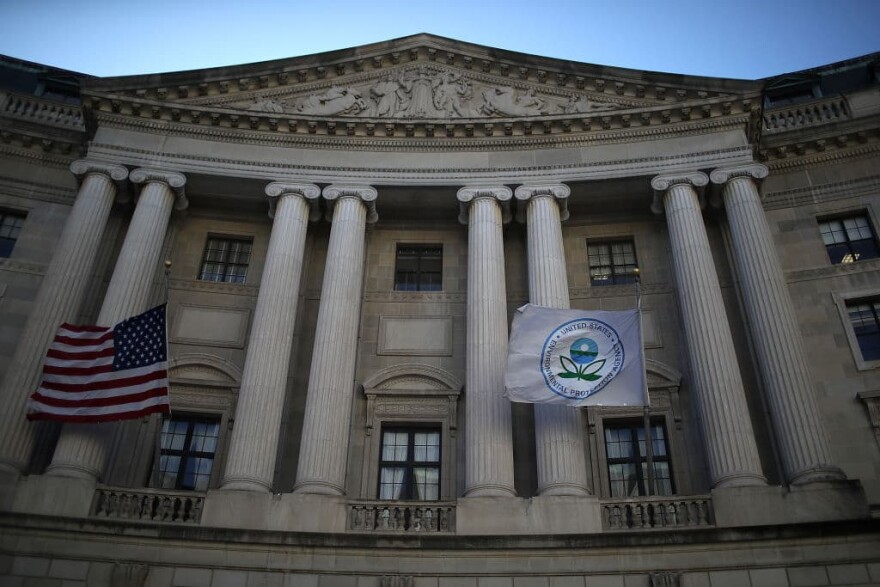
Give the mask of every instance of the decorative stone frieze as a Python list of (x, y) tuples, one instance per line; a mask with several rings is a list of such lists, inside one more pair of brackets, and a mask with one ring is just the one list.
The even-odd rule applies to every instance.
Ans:
[(798, 483), (845, 478), (841, 470), (833, 465), (829, 442), (820, 417), (798, 323), (755, 182), (767, 176), (767, 167), (758, 164), (716, 169), (711, 174), (712, 182), (721, 186), (730, 229), (735, 266), (740, 279), (746, 313), (752, 326), (751, 331), (783, 467), (787, 482)]
[(119, 192), (119, 184), (128, 174), (124, 167), (104, 162), (82, 160), (71, 164), (71, 172), (83, 176), (77, 197), (62, 231), (56, 252), (47, 269), (27, 322), (0, 388), (0, 399), (5, 407), (0, 412), (0, 468), (21, 472), (26, 467), (34, 441), (34, 429), (25, 418), (25, 409), (28, 396), (38, 387), (43, 357), (59, 325), (75, 319), (91, 277), (100, 244), (113, 203)]
[(510, 402), (503, 396), (508, 337), (503, 232), (505, 217), (501, 207), (512, 199), (510, 188), (496, 187), (461, 188), (457, 195), (461, 209), (459, 220), (468, 224), (468, 271), (466, 357), (466, 377), (465, 388), (467, 393), (465, 467), (465, 496), (515, 496)]
[(696, 190), (708, 184), (708, 177), (700, 172), (654, 177), (651, 184), (658, 193), (654, 204), (662, 203), (668, 226), (676, 286), (693, 380), (694, 398), (702, 428), (711, 481), (714, 487), (765, 484), (730, 329)]
[(312, 184), (286, 184), (275, 182), (266, 187), (266, 194), (275, 200), (274, 220), (252, 326), (235, 417), (237, 424), (233, 431), (222, 485), (223, 489), (259, 491), (270, 491), (286, 390), (298, 298), (310, 209), (314, 211), (320, 189)]

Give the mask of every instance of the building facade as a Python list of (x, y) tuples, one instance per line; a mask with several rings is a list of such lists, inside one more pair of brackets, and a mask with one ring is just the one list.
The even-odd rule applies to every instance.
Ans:
[[(0, 455), (0, 577), (10, 585), (633, 586), (880, 584), (880, 174), (880, 58), (876, 54), (812, 70), (754, 81), (683, 76), (590, 65), (492, 49), (426, 34), (371, 45), (266, 63), (156, 75), (96, 78), (6, 58), (0, 64)], [(509, 322), (521, 304), (609, 311), (635, 307), (639, 279), (650, 409), (512, 404), (502, 395)], [(26, 421), (26, 399), (37, 386), (47, 345), (61, 322), (111, 325), (167, 299), (172, 416), (98, 425)]]

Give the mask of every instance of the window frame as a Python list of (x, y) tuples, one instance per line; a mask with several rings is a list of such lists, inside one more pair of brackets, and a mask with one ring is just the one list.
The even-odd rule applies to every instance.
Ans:
[(0, 245), (0, 259), (5, 258), (11, 258), (21, 237), (29, 213), (26, 211), (0, 207), (0, 228), (2, 228), (4, 221), (8, 218), (16, 218), (21, 220), (20, 226), (14, 227), (17, 231), (15, 238), (0, 236), (0, 241), (9, 241), (10, 243), (8, 254), (4, 254)]
[[(663, 432), (663, 442), (665, 446), (665, 456), (652, 455), (652, 463), (663, 462), (667, 464), (669, 472), (670, 494), (661, 494), (656, 492), (656, 483), (654, 487), (655, 491), (649, 495), (647, 491), (647, 479), (642, 469), (642, 464), (647, 465), (647, 454), (640, 454), (640, 446), (644, 443), (647, 447), (646, 440), (639, 440), (639, 433), (644, 431), (644, 418), (628, 418), (620, 419), (610, 418), (603, 421), (603, 435), (605, 454), (605, 466), (608, 482), (606, 488), (610, 497), (617, 498), (668, 497), (677, 495), (675, 477), (672, 463), (668, 429), (662, 416), (651, 416), (650, 421), (652, 441), (654, 428), (660, 426)], [(639, 493), (635, 495), (613, 495), (614, 491), (612, 486), (611, 467), (619, 464), (634, 464)], [(634, 448), (634, 457), (610, 457), (608, 449), (608, 432), (612, 429), (625, 430), (629, 432), (630, 439)]]
[[(633, 273), (617, 273), (616, 267), (629, 267), (631, 264), (617, 265), (614, 262), (614, 254), (612, 249), (613, 245), (622, 243), (631, 245), (632, 249), (633, 262), (631, 268), (639, 268), (636, 241), (635, 236), (625, 236), (621, 235), (607, 238), (587, 238), (586, 243), (587, 273), (587, 278), (591, 287), (604, 287), (624, 285), (630, 285), (635, 283), (636, 279)], [(610, 264), (594, 266), (591, 261), (591, 248), (596, 246), (607, 246)], [(592, 273), (594, 269), (603, 268), (607, 266), (610, 270), (610, 279), (606, 282), (597, 283), (594, 279)], [(617, 281), (618, 278), (622, 279), (628, 275), (632, 277), (623, 281)]]
[[(254, 242), (254, 236), (209, 233), (206, 238), (196, 277), (196, 280), (208, 283), (222, 283), (234, 285), (246, 285), (248, 282), (248, 275), (252, 266), (252, 262)], [(229, 250), (225, 251), (222, 260), (209, 262), (222, 266), (223, 272), (223, 279), (207, 279), (204, 277), (205, 273), (205, 265), (209, 263), (208, 256), (210, 251), (209, 246), (212, 240), (226, 241), (228, 243), (247, 243), (250, 247), (247, 255), (247, 259), (246, 263), (234, 263), (229, 261)], [(244, 271), (241, 281), (230, 280), (227, 278), (233, 275), (228, 272), (231, 267), (243, 267)], [(217, 274), (217, 272), (211, 272), (211, 274)]]
[(849, 305), (859, 302), (866, 301), (880, 302), (880, 289), (871, 289), (846, 292), (832, 292), (832, 299), (838, 310), (842, 327), (843, 327), (857, 371), (866, 371), (880, 368), (880, 359), (865, 360), (849, 314)]
[[(443, 282), (444, 244), (441, 242), (401, 242), (395, 243), (395, 258), (393, 280), (393, 291), (402, 292), (421, 292), (434, 293), (444, 291)], [(404, 283), (398, 278), (401, 273), (400, 264), (401, 249), (408, 247), (423, 250), (416, 259), (415, 284), (415, 289), (408, 289), (400, 286)], [(423, 263), (426, 259), (423, 253), (430, 249), (439, 249), (439, 272), (431, 271), (423, 270)], [(430, 287), (434, 282), (423, 284), (422, 279), (423, 274), (434, 274), (439, 273), (436, 289)]]
[[(820, 237), (828, 260), (833, 265), (846, 265), (880, 258), (880, 243), (876, 229), (873, 214), (867, 209), (849, 210), (827, 215), (818, 216), (816, 219)], [(842, 222), (863, 217), (871, 234), (870, 238), (851, 240), (845, 229), (846, 240), (840, 243), (826, 244), (822, 228), (823, 224), (831, 222)], [(847, 261), (846, 257), (856, 253), (850, 244), (868, 240), (872, 242), (877, 252), (873, 257), (857, 258)], [(846, 245), (848, 252), (840, 261), (834, 261), (829, 248), (842, 245)]]
[[(441, 422), (426, 422), (410, 424), (395, 422), (390, 422), (382, 425), (380, 432), (380, 443), (377, 486), (377, 499), (384, 501), (441, 501), (442, 491), (443, 436)], [(415, 469), (421, 467), (437, 469), (437, 499), (421, 499), (417, 497), (416, 486)], [(403, 483), (402, 496), (395, 498), (382, 498), (382, 471), (386, 468), (405, 468)], [(438, 453), (438, 459), (429, 461), (419, 461), (415, 459), (415, 437), (419, 432), (436, 433), (438, 441), (437, 447)], [(385, 434), (391, 432), (407, 434), (407, 456), (406, 461), (384, 460)]]
[[(206, 491), (213, 487), (220, 465), (222, 445), (221, 441), (223, 426), (223, 417), (218, 414), (175, 413), (172, 416), (161, 420), (159, 432), (160, 438), (158, 447), (159, 451), (159, 463), (154, 464), (156, 476), (151, 482), (159, 484), (154, 488), (162, 490), (187, 491)], [(187, 460), (192, 459), (205, 458), (209, 455), (212, 461), (212, 466), (208, 479), (206, 487), (202, 488), (182, 486), (185, 475)], [(194, 426), (199, 423), (206, 424), (215, 424), (217, 428), (213, 452), (191, 450), (191, 446)], [(165, 422), (184, 421), (188, 423), (183, 449), (162, 448), (162, 438)], [(180, 459), (176, 474), (174, 487), (163, 487), (162, 482), (164, 475), (160, 468), (161, 458), (168, 455), (176, 456)]]

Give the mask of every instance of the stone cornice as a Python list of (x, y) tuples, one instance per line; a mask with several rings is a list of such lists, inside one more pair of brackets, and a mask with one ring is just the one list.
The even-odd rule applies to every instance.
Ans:
[(593, 113), (547, 115), (542, 117), (421, 120), (338, 118), (324, 118), (298, 114), (274, 114), (202, 107), (169, 109), (165, 104), (140, 105), (134, 115), (120, 103), (116, 108), (92, 112), (97, 124), (209, 137), (234, 142), (258, 142), (264, 144), (299, 144), (324, 145), (328, 148), (347, 148), (460, 149), (463, 143), (481, 147), (497, 146), (516, 147), (589, 141), (593, 143), (670, 135), (722, 128), (740, 128), (751, 120), (751, 102), (746, 100), (736, 110), (728, 100), (681, 106), (674, 105), (632, 110), (617, 110)]
[(58, 154), (54, 152), (41, 150), (29, 145), (22, 145), (19, 147), (7, 144), (0, 144), (0, 155), (42, 165), (59, 168), (68, 169), (73, 159), (80, 156), (78, 149), (74, 151), (72, 150), (62, 154)]
[(806, 168), (838, 161), (868, 156), (876, 156), (880, 151), (880, 140), (872, 140), (866, 144), (849, 148), (838, 148), (833, 150), (816, 152), (806, 156), (798, 156), (790, 158), (765, 159), (767, 165), (771, 172), (784, 171)]
[(54, 185), (37, 182), (26, 181), (6, 176), (0, 176), (0, 192), (12, 196), (32, 200), (36, 200), (69, 205), (73, 203), (76, 197), (76, 191)]
[(874, 275), (880, 268), (880, 259), (869, 259), (867, 260), (850, 263), (827, 265), (805, 269), (792, 270), (785, 273), (787, 283), (791, 283), (821, 279), (827, 279), (852, 275), (869, 274)]
[(180, 210), (185, 210), (188, 206), (188, 201), (186, 196), (184, 187), (186, 182), (186, 177), (181, 173), (148, 168), (139, 168), (132, 171), (130, 175), (131, 182), (135, 184), (142, 184), (155, 183), (160, 183), (165, 185), (171, 189), (175, 196), (175, 209)]
[(570, 188), (564, 184), (544, 184), (542, 185), (523, 185), (516, 188), (514, 195), (518, 202), (517, 217), (517, 222), (525, 222), (526, 218), (525, 214), (528, 203), (531, 199), (543, 196), (547, 196), (553, 198), (559, 207), (560, 216), (560, 220), (564, 221), (569, 218), (568, 203), (568, 198), (570, 195)]
[(364, 185), (342, 184), (334, 184), (324, 188), (322, 194), (328, 205), (326, 216), (328, 221), (332, 221), (333, 209), (337, 200), (348, 197), (359, 198), (367, 208), (367, 216), (366, 223), (372, 224), (378, 221), (378, 216), (375, 204), (378, 194), (377, 189)]
[(179, 154), (134, 148), (113, 144), (93, 143), (90, 152), (131, 166), (161, 162), (182, 170), (270, 179), (287, 176), (287, 181), (310, 181), (331, 183), (342, 180), (418, 184), (434, 184), (461, 185), (462, 174), (475, 181), (506, 183), (533, 183), (563, 179), (567, 181), (600, 179), (623, 176), (655, 174), (665, 168), (680, 168), (685, 165), (700, 168), (709, 168), (753, 159), (751, 148), (747, 146), (735, 146), (721, 149), (671, 155), (595, 162), (514, 167), (454, 168), (430, 168), (419, 169), (370, 166), (366, 167), (303, 165), (288, 161), (252, 160)]
[(320, 219), (320, 211), (318, 203), (321, 195), (321, 190), (316, 184), (304, 183), (272, 182), (266, 186), (265, 193), (270, 199), (269, 217), (274, 218), (278, 200), (282, 197), (289, 195), (300, 196), (308, 203), (310, 210), (309, 220), (314, 222)]
[(665, 174), (654, 177), (651, 181), (651, 186), (654, 191), (654, 198), (650, 209), (656, 214), (662, 214), (664, 210), (662, 201), (665, 194), (669, 189), (677, 185), (688, 185), (695, 189), (700, 198), (702, 205), (703, 195), (703, 189), (709, 182), (709, 178), (705, 173), (699, 172), (682, 172), (684, 173)]
[(845, 181), (770, 192), (764, 193), (764, 209), (778, 209), (814, 203), (861, 197), (873, 195), (880, 191), (880, 175)]

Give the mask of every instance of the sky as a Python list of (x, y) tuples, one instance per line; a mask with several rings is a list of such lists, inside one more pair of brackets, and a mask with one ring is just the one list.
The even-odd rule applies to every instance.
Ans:
[(683, 74), (755, 79), (818, 66), (880, 50), (880, 0), (505, 0), (359, 0), (199, 0), (0, 0), (0, 54), (99, 76), (135, 75), (241, 64), (336, 50), (425, 32), (481, 45), (581, 62)]

